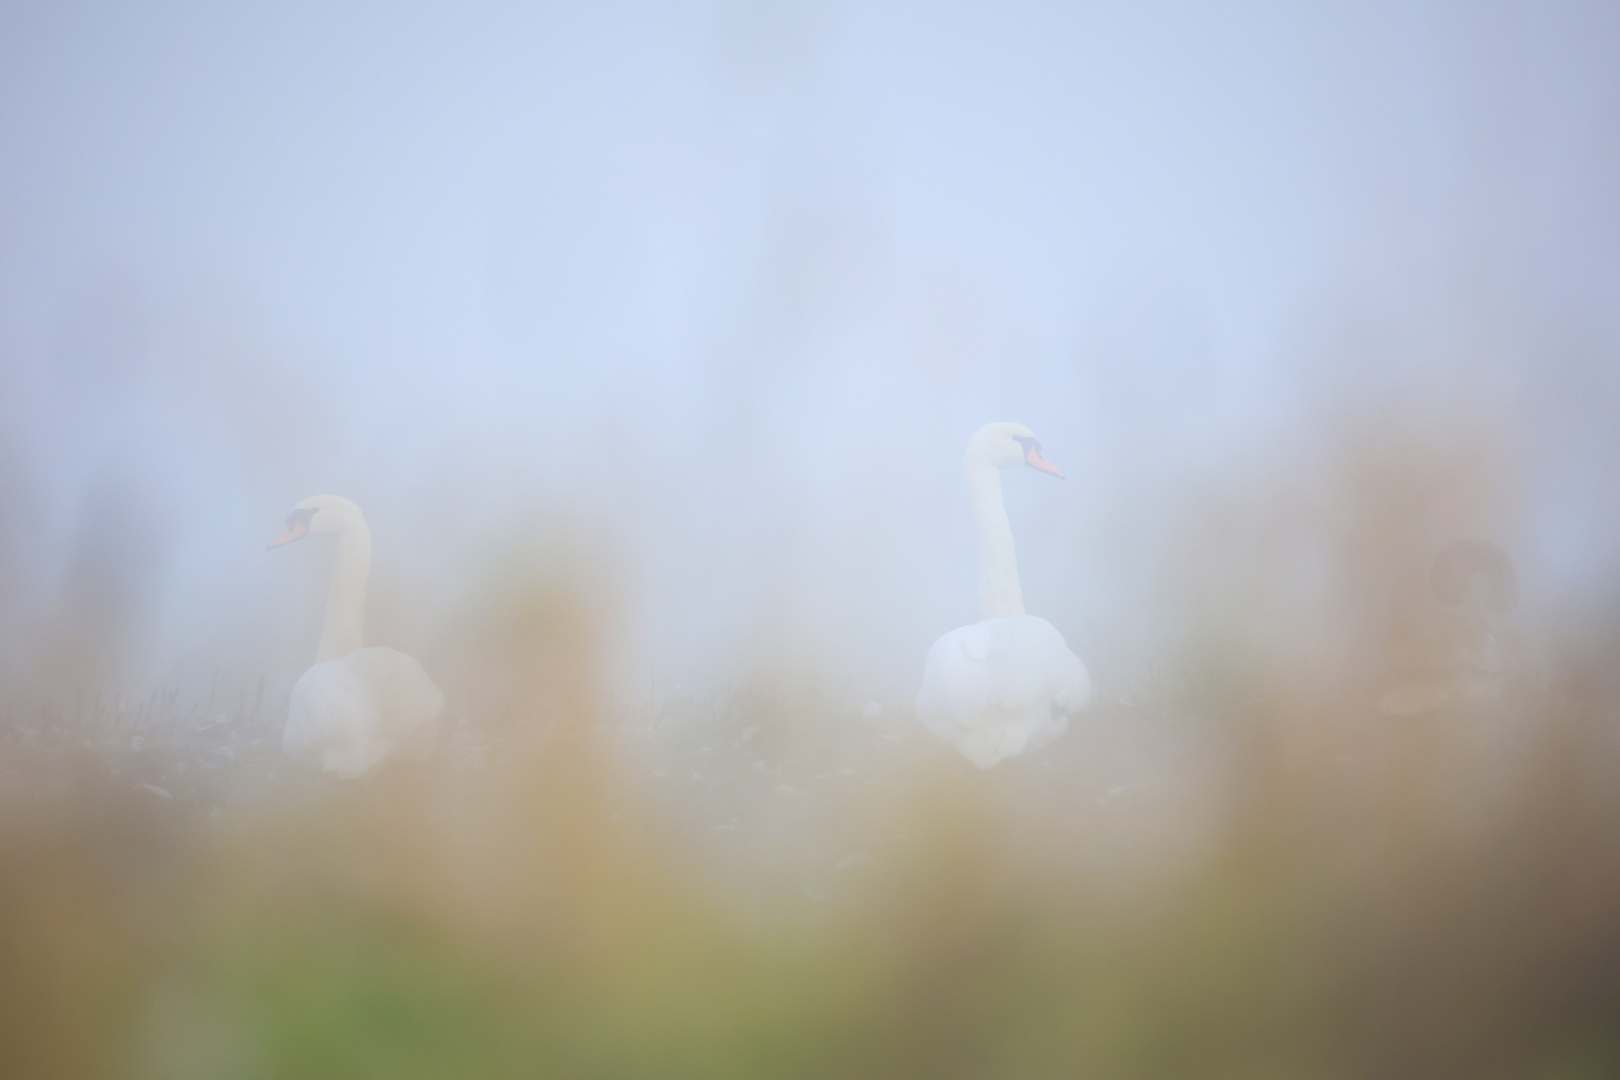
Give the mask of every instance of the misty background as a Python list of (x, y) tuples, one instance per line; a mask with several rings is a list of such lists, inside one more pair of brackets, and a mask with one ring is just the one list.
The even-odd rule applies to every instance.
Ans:
[(1612, 609), (1620, 584), (1620, 426), (1620, 9), (1605, 3), (1095, 4), (736, 3), (667, 5), (4, 5), (0, 18), (0, 671), (24, 697), (84, 686), (138, 695), (161, 685), (270, 683), (282, 695), (313, 657), (330, 553), (313, 544), (265, 552), (296, 501), (330, 491), (363, 507), (376, 542), (367, 639), (417, 652), (438, 676), (475, 601), (524, 559), (575, 574), (602, 611), (606, 687), (633, 700), (727, 684), (755, 672), (831, 680), (854, 701), (909, 702), (929, 643), (975, 617), (974, 538), (958, 465), (968, 435), (991, 419), (1029, 424), (1067, 481), (1019, 470), (1005, 482), (1028, 608), (1056, 624), (1108, 695), (1125, 692), (1197, 632), (1202, 611), (1242, 611), (1283, 642), (1330, 596), (1383, 594), (1386, 583), (1345, 578), (1336, 544), (1360, 511), (1356, 490), (1399, 491), (1394, 566), (1418, 569), (1456, 535), (1489, 535), (1517, 559), (1526, 627), (1580, 624)]

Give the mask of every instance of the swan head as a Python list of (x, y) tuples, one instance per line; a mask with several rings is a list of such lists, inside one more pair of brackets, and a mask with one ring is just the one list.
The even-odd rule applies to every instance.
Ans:
[(315, 534), (342, 534), (358, 526), (364, 527), (364, 518), (359, 508), (351, 501), (335, 495), (317, 495), (299, 503), (288, 517), (286, 530), (267, 546), (272, 549)]
[(996, 422), (985, 425), (970, 440), (965, 458), (968, 463), (982, 462), (999, 469), (1025, 465), (1060, 478), (1065, 475), (1043, 456), (1039, 440), (1030, 429), (1021, 424), (1010, 422)]

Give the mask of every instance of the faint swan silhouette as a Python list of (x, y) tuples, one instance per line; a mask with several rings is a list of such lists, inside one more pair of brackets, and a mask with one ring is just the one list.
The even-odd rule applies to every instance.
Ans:
[(274, 548), (315, 534), (335, 535), (338, 549), (316, 663), (302, 675), (293, 689), (283, 740), (284, 751), (294, 759), (315, 758), (326, 770), (346, 779), (360, 776), (397, 751), (408, 750), (425, 757), (433, 748), (437, 735), (436, 719), (444, 707), (444, 696), (412, 656), (385, 647), (361, 647), (365, 595), (371, 556), (370, 532), (359, 508), (347, 499), (324, 494), (301, 501), (288, 518), (286, 531), (268, 546)]
[(1483, 539), (1455, 541), (1440, 553), (1430, 571), (1430, 586), (1441, 607), (1392, 642), (1389, 659), (1392, 677), (1377, 706), (1386, 715), (1417, 715), (1465, 702), (1497, 699), (1530, 672), (1524, 641), (1508, 622), (1517, 600), (1517, 582), (1511, 560), (1500, 547)]
[(930, 648), (914, 708), (925, 727), (982, 769), (1055, 739), (1067, 730), (1069, 716), (1084, 710), (1090, 699), (1090, 676), (1056, 628), (1042, 618), (1025, 614), (1012, 536), (1002, 496), (1000, 470), (1022, 464), (1061, 478), (1062, 474), (1044, 458), (1034, 432), (1016, 423), (992, 423), (980, 429), (971, 439), (962, 463), (978, 532), (980, 621), (945, 634)]

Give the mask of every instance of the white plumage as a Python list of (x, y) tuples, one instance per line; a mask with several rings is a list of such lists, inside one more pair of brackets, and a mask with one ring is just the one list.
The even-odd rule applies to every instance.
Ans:
[(1042, 454), (1039, 442), (1028, 428), (1008, 422), (986, 425), (971, 440), (963, 460), (979, 541), (979, 582), (981, 621), (944, 634), (929, 650), (914, 708), (924, 726), (980, 768), (988, 768), (1005, 759), (1050, 742), (1067, 731), (1069, 717), (1086, 708), (1090, 698), (1090, 675), (1053, 625), (1024, 611), (1014, 547), (1001, 493), (1000, 469), (1023, 464), (1062, 478)]
[(293, 759), (313, 758), (325, 769), (344, 779), (358, 777), (399, 750), (424, 757), (431, 753), (437, 740), (436, 719), (444, 707), (444, 696), (413, 657), (385, 647), (366, 647), (341, 658), (316, 664), (306, 671), (294, 687), (282, 743), (286, 754)]
[(1003, 760), (1054, 741), (1067, 730), (1069, 716), (1084, 709), (1090, 698), (1090, 678), (1085, 667), (1052, 624), (1036, 616), (1024, 615), (988, 619), (954, 630), (937, 640), (927, 655), (922, 686), (915, 701), (918, 714), (928, 731), (950, 744), (981, 769)]
[(426, 757), (438, 739), (436, 721), (445, 704), (443, 694), (415, 659), (394, 649), (361, 646), (364, 600), (371, 550), (369, 530), (359, 509), (349, 500), (327, 495), (304, 500), (289, 517), (287, 531), (269, 546), (276, 547), (321, 532), (337, 536), (338, 550), (317, 662), (303, 674), (293, 688), (283, 740), (284, 751), (293, 759), (315, 759), (322, 768), (346, 779), (359, 777), (396, 752), (405, 751)]
[(1439, 554), (1429, 576), (1435, 604), (1392, 639), (1389, 650), (1390, 679), (1378, 704), (1379, 711), (1392, 716), (1414, 716), (1496, 699), (1535, 686), (1537, 677), (1524, 640), (1509, 622), (1517, 597), (1517, 580), (1511, 561), (1503, 550), (1487, 540), (1457, 540)]

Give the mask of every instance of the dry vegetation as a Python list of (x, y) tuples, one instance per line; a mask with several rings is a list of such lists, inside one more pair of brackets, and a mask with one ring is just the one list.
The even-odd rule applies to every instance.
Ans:
[[(435, 760), (343, 785), (286, 768), (278, 753), (280, 701), (250, 688), (155, 696), (144, 704), (12, 702), (0, 749), (0, 1074), (22, 1077), (984, 1077), (1611, 1077), (1620, 1071), (1620, 699), (1602, 676), (1547, 681), (1533, 693), (1398, 719), (1377, 714), (1371, 630), (1398, 604), (1348, 605), (1333, 635), (1288, 604), (1386, 578), (1425, 537), (1390, 538), (1391, 521), (1357, 500), (1396, 482), (1376, 458), (1348, 471), (1333, 507), (1249, 514), (1250, 494), (1199, 511), (1226, 524), (1203, 532), (1252, 551), (1241, 582), (1214, 579), (1181, 552), (1176, 587), (1201, 595), (1172, 679), (1100, 699), (1084, 722), (1049, 751), (981, 774), (932, 742), (901, 708), (871, 718), (807, 685), (759, 685), (643, 711), (604, 708), (586, 675), (597, 635), (585, 598), (541, 576), (481, 610), (483, 665), (457, 675), (446, 737)], [(1598, 658), (1614, 639), (1605, 623), (1565, 635)]]

